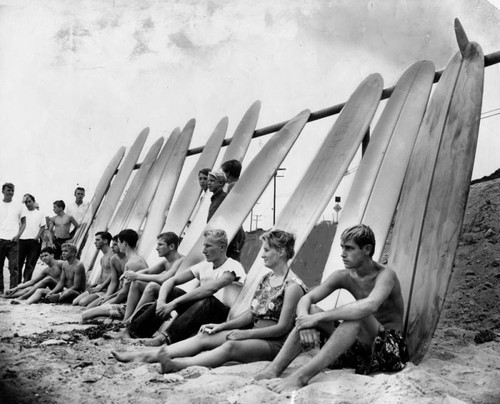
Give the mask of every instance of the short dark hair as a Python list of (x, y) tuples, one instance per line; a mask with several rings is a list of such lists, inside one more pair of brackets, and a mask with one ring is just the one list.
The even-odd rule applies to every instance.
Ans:
[(369, 226), (363, 224), (359, 224), (348, 228), (344, 230), (341, 236), (341, 240), (344, 241), (352, 240), (361, 248), (367, 245), (371, 245), (372, 247), (370, 254), (372, 258), (375, 250), (375, 236), (372, 230)]
[(26, 199), (29, 198), (34, 202), (36, 202), (35, 197), (31, 194), (27, 193), (23, 196), (24, 202), (26, 202)]
[(204, 168), (200, 170), (199, 170), (198, 174), (203, 174), (207, 176), (208, 176), (208, 175), (211, 170), (208, 168)]
[(15, 187), (13, 183), (12, 183), (6, 182), (8, 183), (4, 183), (2, 186), (2, 191), (6, 190), (4, 189), (6, 188), (10, 188), (15, 189)]
[(75, 190), (75, 194), (76, 192), (77, 191), (83, 191), (85, 194), (85, 189), (82, 187), (77, 187)]
[(112, 241), (118, 242), (118, 235), (116, 235), (112, 237)]
[(175, 233), (171, 232), (165, 232), (158, 235), (157, 238), (163, 240), (167, 245), (174, 244), (176, 251), (180, 242), (179, 238)]
[(62, 208), (64, 210), (66, 206), (64, 201), (62, 200), (57, 200), (52, 203), (58, 207)]
[(95, 236), (99, 236), (103, 239), (108, 241), (108, 244), (110, 244), (112, 239), (112, 235), (109, 232), (105, 231), (100, 231), (95, 233)]
[(229, 160), (225, 162), (221, 165), (221, 168), (227, 176), (230, 176), (238, 179), (239, 178), (241, 173), (242, 167), (241, 163), (237, 160), (233, 159), (234, 160)]
[(53, 255), (55, 254), (55, 251), (53, 247), (48, 246), (41, 249), (40, 254), (45, 253), (47, 253)]
[(275, 229), (277, 230), (271, 230), (264, 233), (259, 237), (260, 240), (268, 243), (270, 247), (274, 248), (277, 250), (282, 249), (285, 251), (287, 260), (291, 259), (295, 253), (294, 249), (295, 243), (295, 236), (291, 233)]
[(123, 242), (125, 242), (131, 247), (129, 248), (134, 248), (137, 246), (138, 238), (138, 234), (135, 230), (129, 229), (123, 229), (118, 235), (118, 239)]

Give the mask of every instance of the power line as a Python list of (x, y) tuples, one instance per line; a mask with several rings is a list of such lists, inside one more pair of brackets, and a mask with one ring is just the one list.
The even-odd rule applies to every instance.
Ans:
[(481, 113), (481, 115), (484, 115), (495, 111), (500, 110), (500, 106), (499, 108), (497, 108), (487, 111)]
[(497, 112), (497, 113), (486, 116), (483, 116), (479, 119), (482, 119), (480, 120), (488, 118), (498, 115), (500, 115), (500, 112)]

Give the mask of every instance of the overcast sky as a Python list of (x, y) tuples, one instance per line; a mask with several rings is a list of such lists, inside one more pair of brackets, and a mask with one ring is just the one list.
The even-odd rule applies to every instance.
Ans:
[[(34, 194), (45, 209), (49, 210), (54, 199), (71, 200), (75, 185), (85, 186), (90, 196), (105, 166), (120, 146), (130, 146), (142, 128), (150, 127), (151, 131), (145, 150), (157, 139), (194, 117), (197, 121), (192, 146), (202, 145), (219, 120), (228, 115), (230, 136), (247, 108), (257, 99), (263, 102), (258, 128), (285, 120), (304, 109), (318, 110), (344, 101), (367, 75), (377, 72), (383, 76), (385, 87), (392, 86), (408, 66), (421, 59), (432, 60), (438, 69), (443, 68), (457, 49), (453, 28), (453, 18), (459, 17), (470, 38), (481, 44), (485, 54), (500, 50), (500, 11), (486, 0), (400, 0), (306, 1), (302, 0), (236, 1), (125, 1), (71, 0), (20, 1), (0, 7), (0, 126), (2, 133), (0, 149), (0, 182), (15, 182), (18, 199), (26, 192)], [(334, 121), (330, 118), (307, 126), (284, 164), (283, 178), (278, 179), (277, 211), (284, 204)], [(499, 168), (497, 153), (500, 148), (500, 115), (482, 120), (473, 179), (489, 174)], [(483, 111), (500, 108), (500, 69), (498, 65), (486, 69)], [(268, 190), (254, 212), (261, 215), (259, 226), (271, 226), (272, 193)], [(246, 164), (267, 138), (252, 141)], [(332, 219), (331, 203), (325, 213), (325, 219)], [(189, 158), (186, 167), (190, 167), (194, 158)]]

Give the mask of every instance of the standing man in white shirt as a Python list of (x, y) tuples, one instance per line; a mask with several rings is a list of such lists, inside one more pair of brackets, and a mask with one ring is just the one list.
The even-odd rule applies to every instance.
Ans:
[(25, 220), (25, 226), (24, 230), (20, 236), (19, 243), (19, 258), (18, 265), (19, 269), (18, 278), (18, 282), (21, 283), (23, 276), (23, 265), (24, 267), (24, 282), (30, 281), (41, 250), (41, 240), (45, 227), (45, 220), (44, 216), (39, 210), (35, 208), (36, 204), (35, 197), (29, 193), (24, 196), (24, 203), (26, 207), (22, 211), (22, 216)]
[(3, 268), (6, 257), (9, 263), (10, 281), (9, 287), (12, 288), (18, 285), (18, 244), (19, 238), (23, 231), (25, 226), (25, 219), (21, 218), (22, 214), (21, 206), (16, 204), (12, 201), (15, 188), (14, 184), (10, 183), (4, 183), (2, 189), (3, 199), (0, 204), (0, 293), (3, 294), (4, 290), (4, 285)]
[(77, 187), (74, 193), (75, 201), (70, 203), (66, 208), (66, 213), (74, 217), (78, 224), (81, 224), (88, 208), (89, 204), (88, 202), (84, 202), (83, 199), (85, 196), (85, 189), (82, 187)]

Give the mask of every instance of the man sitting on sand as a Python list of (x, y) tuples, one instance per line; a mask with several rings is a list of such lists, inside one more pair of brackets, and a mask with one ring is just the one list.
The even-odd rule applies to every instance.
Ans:
[(73, 301), (73, 305), (77, 305), (85, 307), (100, 297), (107, 297), (114, 293), (118, 288), (119, 282), (118, 277), (112, 277), (111, 259), (113, 252), (110, 245), (112, 238), (110, 232), (96, 232), (94, 243), (98, 251), (102, 251), (103, 255), (100, 260), (101, 270), (100, 276), (95, 284), (90, 285), (88, 289)]
[[(206, 260), (185, 270), (179, 271), (174, 277), (169, 279), (162, 284), (157, 302), (135, 317), (128, 327), (129, 334), (136, 338), (151, 337), (155, 331), (159, 329), (163, 322), (171, 318), (174, 311), (178, 316), (173, 322), (168, 331), (163, 330), (153, 341), (148, 341), (148, 345), (159, 345), (183, 340), (197, 333), (201, 325), (211, 322), (223, 322), (226, 318), (233, 301), (240, 289), (246, 275), (240, 263), (226, 256), (227, 244), (227, 237), (224, 230), (215, 229), (204, 231), (204, 246), (203, 250)], [(186, 292), (176, 286), (185, 284), (196, 278), (200, 284), (190, 292)]]
[[(41, 297), (47, 293), (58, 284), (63, 270), (63, 262), (54, 259), (54, 249), (51, 247), (46, 247), (41, 250), (40, 259), (48, 266), (41, 270), (39, 275), (29, 281), (23, 283), (5, 292), (5, 297), (14, 298), (26, 299), (32, 296), (28, 303), (35, 303), (39, 301)], [(43, 294), (39, 290), (46, 290)]]
[[(137, 232), (131, 229), (124, 229), (117, 236), (119, 251), (126, 256), (122, 263), (117, 255), (113, 256), (111, 260), (111, 265), (115, 267), (124, 263), (123, 269), (123, 273), (130, 271), (136, 272), (148, 267), (146, 262), (137, 252), (137, 244), (139, 238)], [(92, 319), (100, 317), (109, 317), (122, 320), (125, 313), (126, 304), (125, 304), (130, 287), (131, 282), (123, 278), (123, 282), (117, 293), (103, 304), (97, 307), (90, 308), (82, 313), (82, 322), (86, 322)]]
[(124, 273), (124, 278), (132, 283), (127, 297), (126, 309), (123, 321), (126, 325), (137, 309), (146, 303), (154, 302), (157, 299), (160, 288), (163, 283), (175, 275), (182, 261), (183, 256), (177, 250), (179, 243), (179, 237), (173, 232), (160, 233), (157, 239), (157, 245), (156, 249), (160, 258), (161, 256), (164, 260), (146, 269), (135, 272), (129, 270)]
[[(298, 303), (295, 327), (289, 335), (283, 347), (272, 363), (256, 376), (255, 380), (278, 378), (293, 360), (305, 349), (309, 349), (321, 345), (322, 337), (326, 337), (321, 349), (307, 364), (299, 368), (286, 378), (269, 381), (268, 386), (275, 392), (291, 392), (306, 386), (310, 379), (326, 368), (356, 367), (356, 373), (367, 374), (377, 371), (398, 371), (403, 369), (408, 359), (408, 351), (402, 334), (404, 307), (399, 280), (393, 270), (372, 260), (375, 247), (375, 238), (371, 229), (364, 225), (357, 225), (344, 231), (341, 238), (343, 261), (346, 269), (336, 271), (323, 283), (304, 296)], [(324, 312), (314, 305), (338, 289), (347, 289), (357, 301)]]
[(112, 288), (114, 289), (116, 284), (116, 288), (114, 292), (109, 294), (107, 293), (103, 296), (95, 300), (87, 306), (89, 308), (96, 307), (106, 303), (114, 299), (117, 295), (124, 283), (124, 279), (119, 279), (122, 277), (127, 260), (127, 256), (120, 251), (118, 240), (118, 235), (114, 235), (112, 239), (111, 246), (112, 255), (110, 259), (110, 263), (111, 271), (109, 276), (110, 280), (110, 283), (108, 287), (108, 291)]
[(69, 243), (64, 243), (62, 246), (62, 258), (65, 260), (63, 264), (63, 269), (60, 280), (53, 290), (47, 293), (42, 301), (50, 303), (70, 303), (85, 290), (86, 281), (86, 277), (84, 265), (76, 258), (77, 248), (75, 244)]
[[(52, 238), (51, 241), (55, 249), (55, 259), (61, 259), (62, 245), (73, 237), (75, 232), (79, 225), (74, 217), (65, 213), (65, 204), (63, 200), (58, 200), (53, 203), (53, 210), (56, 215), (49, 220), (49, 230)], [(71, 225), (75, 227), (70, 231)]]

